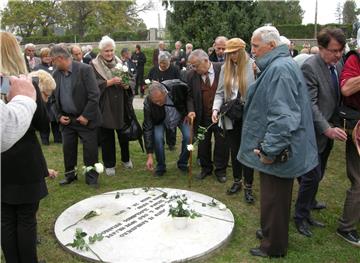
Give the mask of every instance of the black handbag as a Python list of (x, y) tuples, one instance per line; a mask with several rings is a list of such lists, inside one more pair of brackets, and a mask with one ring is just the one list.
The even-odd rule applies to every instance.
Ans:
[(354, 129), (354, 128), (359, 120), (360, 120), (360, 112), (350, 107), (343, 105), (341, 106), (340, 106), (338, 110), (338, 114), (336, 122), (336, 126), (348, 129)]
[(238, 92), (238, 94), (236, 98), (232, 100), (230, 100), (222, 104), (222, 105), (220, 108), (220, 114), (223, 115), (227, 116), (230, 119), (234, 121), (242, 121), (244, 103), (240, 100), (240, 92)]

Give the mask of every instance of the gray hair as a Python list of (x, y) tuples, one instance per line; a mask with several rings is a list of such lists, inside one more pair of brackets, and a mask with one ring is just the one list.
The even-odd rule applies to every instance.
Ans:
[(224, 36), (220, 36), (216, 37), (216, 38), (214, 42), (215, 44), (220, 41), (226, 42), (227, 40), (228, 42), (228, 38)]
[(159, 54), (158, 59), (159, 63), (161, 61), (166, 61), (170, 62), (171, 58), (171, 54), (167, 51), (160, 51)]
[(106, 46), (111, 45), (114, 49), (116, 45), (115, 46), (115, 41), (109, 37), (107, 36), (103, 36), (100, 42), (99, 43), (99, 49), (102, 50), (103, 50)]
[(50, 55), (52, 57), (56, 57), (61, 56), (65, 58), (69, 58), (72, 56), (63, 44), (56, 44), (51, 48)]
[(27, 43), (29, 44), (26, 44), (24, 48), (26, 49), (30, 48), (34, 48), (35, 50), (36, 46), (32, 43)]
[(193, 48), (193, 45), (191, 43), (187, 43), (185, 47), (186, 47), (186, 49), (190, 47)]
[(290, 46), (291, 42), (288, 38), (284, 36), (280, 36), (281, 45), (282, 44), (284, 44), (288, 46), (289, 48)]
[(151, 100), (153, 94), (155, 91), (159, 91), (163, 94), (167, 94), (168, 92), (165, 86), (159, 82), (152, 82), (150, 86), (149, 87), (149, 96)]
[(209, 60), (209, 56), (204, 50), (200, 49), (195, 49), (197, 50), (192, 51), (189, 56), (188, 60), (191, 60), (195, 58), (201, 60)]
[(269, 43), (272, 41), (276, 42), (275, 43), (275, 46), (278, 46), (282, 44), (280, 39), (280, 35), (278, 30), (273, 26), (265, 26), (258, 28), (254, 31), (252, 35), (253, 37), (259, 35), (263, 43)]

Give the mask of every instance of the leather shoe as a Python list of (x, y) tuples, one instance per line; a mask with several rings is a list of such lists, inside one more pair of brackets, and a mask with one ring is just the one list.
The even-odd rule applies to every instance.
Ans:
[(257, 229), (259, 230), (256, 230), (256, 237), (258, 240), (262, 240), (264, 238), (263, 233), (261, 229)]
[(313, 210), (317, 210), (326, 209), (326, 204), (322, 202), (317, 202), (316, 200), (315, 204), (310, 208)]
[(227, 179), (226, 176), (215, 176), (217, 177), (217, 181), (220, 183), (225, 183)]
[(312, 233), (309, 228), (308, 224), (304, 221), (299, 221), (301, 222), (295, 222), (296, 228), (299, 233), (307, 237), (311, 237), (312, 235)]
[(322, 227), (325, 227), (325, 224), (316, 220), (314, 220), (314, 219), (310, 217), (310, 218), (307, 219), (307, 221), (310, 226), (320, 227), (324, 228)]
[(208, 176), (211, 175), (211, 172), (201, 171), (196, 177), (196, 179), (201, 180), (206, 179), (204, 178)]
[(244, 196), (246, 203), (250, 204), (254, 203), (254, 198), (251, 186), (249, 189), (249, 187), (245, 187), (244, 192)]
[(269, 257), (269, 255), (261, 250), (260, 248), (252, 248), (251, 250), (250, 248), (250, 253), (252, 256), (265, 257)]
[(59, 182), (60, 186), (71, 184), (73, 182), (77, 180), (77, 175), (76, 175), (72, 177), (67, 177)]
[(228, 195), (232, 195), (240, 191), (242, 187), (242, 182), (240, 181), (236, 182), (236, 180), (231, 187), (231, 188), (228, 189), (227, 192)]

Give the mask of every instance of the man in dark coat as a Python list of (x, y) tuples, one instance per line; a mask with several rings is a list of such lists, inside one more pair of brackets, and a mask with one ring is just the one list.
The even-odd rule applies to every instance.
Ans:
[[(59, 123), (63, 138), (63, 148), (65, 167), (65, 180), (61, 181), (60, 185), (70, 184), (77, 179), (75, 168), (77, 164), (77, 156), (78, 136), (83, 140), (83, 153), (84, 165), (87, 167), (94, 167), (94, 164), (98, 162), (97, 135), (97, 128), (100, 123), (99, 98), (99, 92), (95, 75), (92, 67), (86, 64), (73, 61), (68, 51), (63, 47), (59, 45), (55, 45), (50, 52), (53, 62), (57, 69), (53, 74), (57, 86), (54, 92), (55, 100), (52, 108)], [(93, 169), (86, 173), (86, 183), (97, 188), (98, 173)]]
[(146, 58), (145, 54), (141, 51), (141, 49), (140, 45), (136, 45), (136, 49), (131, 59), (135, 63), (136, 67), (137, 75), (136, 73), (136, 78), (135, 95), (137, 95), (139, 91), (139, 86), (140, 88), (141, 97), (143, 97), (144, 93), (144, 87), (143, 89), (144, 81), (144, 67), (146, 62)]
[[(212, 107), (217, 87), (222, 63), (214, 63), (210, 62), (208, 54), (199, 48), (191, 53), (188, 60), (192, 68), (187, 75), (187, 83), (189, 87), (189, 97), (187, 102), (188, 116), (190, 118), (195, 118), (195, 132), (198, 126), (209, 127), (212, 123), (211, 117), (212, 115)], [(217, 125), (213, 125), (205, 134), (205, 139), (199, 142), (199, 151), (198, 151), (201, 167), (201, 172), (197, 178), (202, 179), (211, 174), (213, 170), (211, 139), (213, 132), (215, 137), (214, 157), (215, 173), (218, 181), (222, 183), (226, 182), (226, 169), (229, 157), (229, 150), (226, 146), (225, 140), (221, 133), (221, 129)]]
[(210, 61), (213, 62), (225, 62), (225, 52), (224, 54), (225, 49), (225, 45), (227, 40), (229, 40), (225, 37), (223, 36), (219, 36), (215, 39), (214, 46), (214, 50), (210, 56), (209, 57)]

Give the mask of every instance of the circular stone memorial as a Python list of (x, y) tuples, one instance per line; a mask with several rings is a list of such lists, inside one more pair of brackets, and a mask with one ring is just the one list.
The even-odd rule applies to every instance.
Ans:
[[(83, 200), (66, 209), (57, 219), (55, 223), (55, 235), (62, 246), (68, 251), (90, 261), (101, 262), (143, 263), (170, 262), (182, 262), (207, 256), (228, 241), (234, 229), (234, 218), (232, 213), (225, 205), (209, 196), (190, 191), (166, 188), (135, 188), (104, 193)], [(192, 201), (190, 207), (202, 216), (193, 219), (189, 218), (186, 227), (181, 229), (176, 225), (172, 217), (168, 216), (170, 199), (173, 194), (184, 195)], [(78, 249), (66, 244), (73, 243), (77, 228), (87, 233), (85, 240), (89, 243), (88, 237), (100, 233), (104, 239), (89, 245), (90, 249)], [(87, 219), (83, 217), (93, 211), (96, 215)]]

